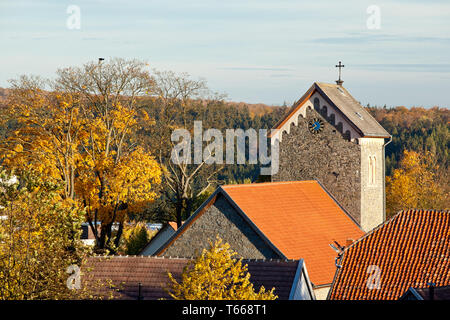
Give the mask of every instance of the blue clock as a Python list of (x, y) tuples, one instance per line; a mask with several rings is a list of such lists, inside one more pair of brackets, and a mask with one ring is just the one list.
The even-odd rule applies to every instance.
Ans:
[(308, 128), (311, 133), (316, 134), (322, 131), (324, 127), (324, 122), (323, 120), (318, 118), (313, 118), (315, 119), (310, 120), (308, 124)]

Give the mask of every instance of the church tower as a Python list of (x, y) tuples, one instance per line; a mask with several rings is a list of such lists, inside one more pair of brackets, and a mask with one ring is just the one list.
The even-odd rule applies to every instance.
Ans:
[(340, 78), (338, 84), (314, 83), (298, 102), (294, 104), (290, 111), (275, 127), (270, 137), (272, 146), (279, 144), (279, 171), (271, 176), (272, 181), (318, 180), (323, 186), (341, 205), (360, 226), (366, 232), (381, 224), (385, 219), (385, 145), (391, 138), (390, 134), (358, 103), (342, 85)]

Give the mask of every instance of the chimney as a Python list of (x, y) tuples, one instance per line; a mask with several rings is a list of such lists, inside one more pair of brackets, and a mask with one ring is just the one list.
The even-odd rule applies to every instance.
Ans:
[(136, 300), (143, 300), (142, 293), (142, 285), (139, 281), (138, 286), (138, 299)]
[(434, 290), (435, 284), (433, 283), (428, 283), (429, 287), (429, 300), (434, 300)]

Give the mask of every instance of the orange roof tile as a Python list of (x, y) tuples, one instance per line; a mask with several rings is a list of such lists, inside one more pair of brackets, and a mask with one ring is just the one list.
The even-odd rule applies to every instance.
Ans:
[(344, 246), (347, 239), (359, 239), (364, 233), (323, 188), (317, 181), (296, 181), (294, 182), (286, 182), (264, 183), (222, 186), (224, 191), (267, 238), (279, 250), (289, 259), (298, 259), (303, 258), (308, 266), (309, 275), (312, 283), (316, 285), (331, 284), (336, 268), (334, 263), (337, 253), (328, 245), (336, 241)]
[[(330, 299), (359, 300), (388, 300), (397, 299), (410, 287), (420, 288), (427, 287), (427, 283), (433, 283), (437, 286), (450, 285), (450, 211), (420, 210), (410, 210), (400, 212), (391, 219), (369, 233), (364, 237), (344, 250), (341, 262), (342, 267), (337, 271), (330, 295)], [(371, 264), (380, 268), (379, 289), (369, 289), (367, 282), (372, 273), (366, 271)]]

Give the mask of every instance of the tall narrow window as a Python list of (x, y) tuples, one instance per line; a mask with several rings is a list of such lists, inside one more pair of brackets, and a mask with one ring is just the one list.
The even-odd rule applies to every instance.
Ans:
[(320, 102), (318, 98), (315, 98), (314, 101), (314, 109), (320, 112)]
[(376, 158), (377, 157), (373, 156), (373, 160), (372, 173), (372, 184), (375, 184), (376, 182)]
[(369, 177), (368, 178), (368, 182), (370, 185), (374, 185), (375, 184), (376, 170), (376, 157), (374, 156), (369, 156), (369, 164), (368, 173)]

